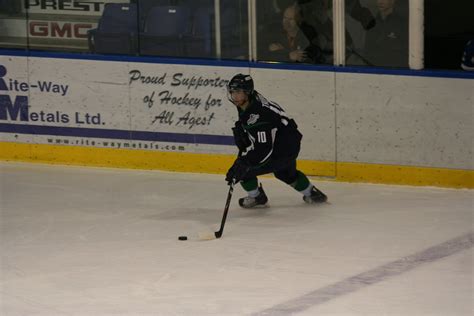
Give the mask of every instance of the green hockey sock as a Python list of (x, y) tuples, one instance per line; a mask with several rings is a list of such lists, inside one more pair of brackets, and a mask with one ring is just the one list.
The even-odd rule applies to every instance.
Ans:
[(297, 171), (297, 178), (295, 182), (291, 184), (295, 189), (296, 190), (300, 192), (306, 189), (307, 189), (310, 184), (310, 182), (306, 175), (301, 172), (298, 169)]
[(248, 192), (256, 190), (258, 187), (258, 182), (256, 177), (254, 178), (249, 180), (243, 181), (240, 182), (243, 189)]

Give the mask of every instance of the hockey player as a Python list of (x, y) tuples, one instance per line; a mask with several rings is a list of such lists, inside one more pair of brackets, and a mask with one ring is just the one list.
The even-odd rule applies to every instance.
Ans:
[(239, 150), (239, 155), (227, 173), (226, 180), (229, 184), (240, 182), (244, 190), (248, 192), (249, 196), (239, 199), (239, 205), (244, 208), (250, 208), (267, 204), (268, 199), (262, 187), (258, 185), (257, 176), (269, 173), (274, 173), (275, 177), (284, 182), (303, 194), (303, 200), (307, 203), (321, 203), (327, 200), (326, 195), (316, 188), (302, 172), (296, 169), (296, 160), (300, 150), (302, 135), (298, 130), (295, 121), (289, 117), (279, 105), (266, 99), (254, 89), (253, 79), (248, 75), (236, 74), (227, 85), (228, 99), (237, 107), (239, 118), (233, 129), (235, 142)]

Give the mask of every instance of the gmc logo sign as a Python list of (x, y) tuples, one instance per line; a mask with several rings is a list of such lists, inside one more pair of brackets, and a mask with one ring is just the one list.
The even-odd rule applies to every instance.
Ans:
[(29, 23), (29, 32), (31, 36), (40, 37), (67, 38), (72, 38), (87, 39), (87, 31), (95, 27), (90, 23), (75, 23), (63, 22), (41, 21), (33, 21)]

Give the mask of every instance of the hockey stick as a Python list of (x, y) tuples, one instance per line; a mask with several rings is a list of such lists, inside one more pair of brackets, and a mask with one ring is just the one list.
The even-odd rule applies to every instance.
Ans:
[[(235, 177), (234, 177), (229, 185), (229, 189), (225, 206), (221, 223), (220, 229), (216, 232), (214, 232), (215, 237), (217, 238), (221, 238), (224, 228), (226, 221), (227, 216), (233, 192), (233, 189), (236, 182)], [(242, 149), (241, 151), (239, 148), (238, 157), (241, 157), (242, 153)]]
[(219, 230), (215, 232), (208, 231), (206, 232), (200, 232), (198, 235), (199, 240), (212, 240), (217, 239), (222, 237), (223, 232), (226, 221), (227, 216), (231, 200), (235, 183), (235, 180), (229, 184), (229, 189), (225, 206), (221, 222), (221, 225)]
[(235, 181), (233, 180), (229, 186), (229, 189), (225, 206), (221, 223), (220, 229), (214, 233), (214, 234), (216, 238), (220, 238), (222, 236), (227, 217), (228, 211), (230, 204), (233, 192), (234, 185)]
[[(221, 238), (223, 233), (224, 228), (226, 221), (229, 208), (231, 200), (233, 193), (234, 186), (236, 182), (235, 177), (234, 177), (229, 185), (229, 189), (223, 214), (221, 222), (220, 229), (214, 233), (210, 232), (206, 232), (200, 233), (198, 234), (200, 240), (209, 240)], [(239, 150), (238, 157), (240, 157), (242, 152), (242, 151)]]

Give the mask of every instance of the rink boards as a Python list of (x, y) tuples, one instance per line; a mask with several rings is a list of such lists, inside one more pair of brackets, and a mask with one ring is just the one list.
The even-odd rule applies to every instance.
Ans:
[(474, 76), (442, 77), (420, 75), (414, 72), (372, 73), (343, 72), (335, 67), (300, 66), (296, 68), (248, 63), (177, 60), (150, 58), (128, 58), (76, 59), (77, 55), (14, 56), (5, 52), (0, 58), (0, 159), (7, 160), (197, 172), (224, 173), (231, 164), (236, 152), (230, 129), (237, 116), (236, 111), (227, 99), (225, 85), (235, 73), (250, 73), (254, 78), (257, 90), (283, 107), (297, 122), (304, 136), (299, 163), (301, 169), (311, 175), (329, 177), (344, 181), (351, 181), (474, 188), (472, 165), (472, 121)]

